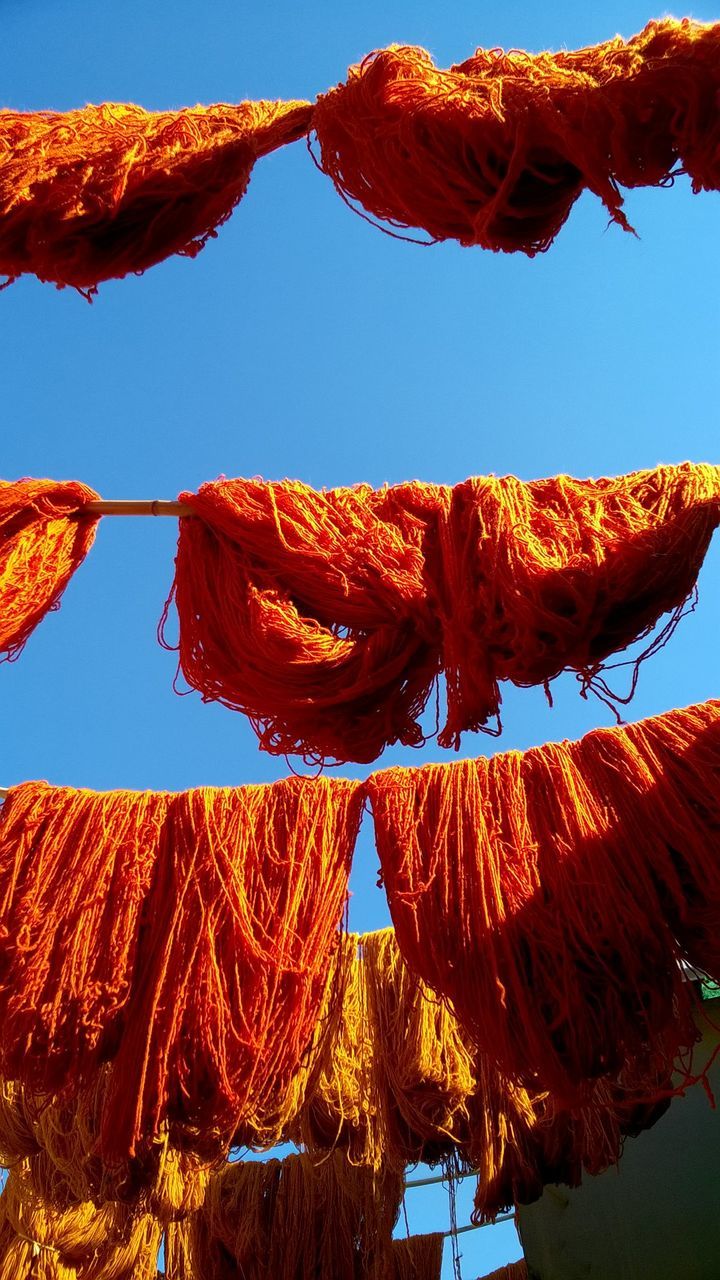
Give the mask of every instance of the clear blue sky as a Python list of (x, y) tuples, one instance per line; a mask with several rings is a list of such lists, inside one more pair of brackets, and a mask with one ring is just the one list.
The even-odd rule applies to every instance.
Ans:
[[(451, 483), (477, 473), (601, 475), (687, 459), (719, 462), (718, 363), (720, 195), (692, 196), (684, 179), (671, 190), (628, 192), (626, 209), (641, 238), (622, 234), (593, 197), (582, 198), (551, 252), (532, 261), (446, 245), (424, 249), (392, 240), (350, 213), (298, 143), (258, 164), (245, 202), (196, 261), (171, 260), (141, 277), (104, 285), (92, 307), (76, 294), (26, 279), (0, 295), (0, 474), (78, 478), (108, 497), (171, 497), (219, 474), (301, 478), (317, 486), (422, 479)], [(89, 101), (133, 100), (153, 109), (251, 97), (310, 97), (342, 78), (348, 65), (373, 48), (395, 41), (423, 43), (444, 66), (469, 55), (478, 44), (539, 48), (572, 47), (635, 31), (660, 12), (642, 3), (533, 4), (514, 0), (448, 5), (371, 0), (359, 5), (173, 0), (0, 0), (0, 104), (22, 109), (75, 107)], [(172, 577), (173, 521), (105, 521), (88, 561), (16, 665), (0, 667), (0, 786), (35, 777), (90, 787), (170, 788), (269, 780), (286, 773), (286, 763), (259, 755), (253, 733), (239, 715), (172, 693), (173, 658), (155, 643), (155, 626)], [(720, 545), (705, 563), (698, 611), (642, 672), (632, 718), (717, 695)], [(575, 735), (612, 719), (602, 704), (582, 702), (569, 678), (558, 683), (552, 712), (540, 692), (505, 692), (504, 739), (466, 738), (467, 756)], [(388, 922), (367, 829), (357, 852), (350, 923), (359, 930)], [(510, 1227), (463, 1237), (464, 1273), (470, 1278), (519, 1254)], [(446, 1208), (439, 1192), (408, 1201), (413, 1230), (446, 1225)], [(420, 753), (389, 750), (382, 763), (418, 763), (444, 755), (432, 743)], [(720, 10), (700, 2), (691, 13), (702, 20), (720, 17)]]

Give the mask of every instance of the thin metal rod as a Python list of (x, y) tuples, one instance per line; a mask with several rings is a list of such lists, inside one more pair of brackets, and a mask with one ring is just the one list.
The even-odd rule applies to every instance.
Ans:
[(455, 1174), (445, 1174), (437, 1175), (422, 1179), (413, 1180), (409, 1180), (404, 1183), (406, 1188), (427, 1186), (446, 1182), (451, 1183), (459, 1182), (469, 1178), (478, 1177), (477, 1171), (470, 1171), (465, 1173)]
[(77, 512), (78, 516), (92, 515), (101, 516), (159, 516), (180, 517), (193, 515), (193, 509), (188, 505), (177, 501), (159, 500), (100, 500), (87, 503)]
[(469, 1224), (445, 1231), (442, 1235), (446, 1238), (452, 1237), (457, 1235), (492, 1226), (515, 1219), (515, 1213), (508, 1213), (503, 1215), (499, 1215), (493, 1222), (487, 1222), (476, 1224)]

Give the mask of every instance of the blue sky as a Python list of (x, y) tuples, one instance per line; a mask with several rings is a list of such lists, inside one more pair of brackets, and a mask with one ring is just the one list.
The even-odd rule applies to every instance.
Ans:
[[(610, 226), (600, 202), (584, 196), (551, 251), (533, 260), (444, 245), (426, 249), (392, 240), (352, 214), (313, 165), (302, 143), (259, 162), (242, 206), (196, 261), (172, 260), (141, 277), (104, 285), (92, 307), (77, 294), (25, 279), (0, 295), (0, 474), (81, 479), (107, 497), (169, 497), (220, 474), (300, 478), (316, 486), (421, 479), (452, 483), (478, 473), (602, 475), (684, 459), (718, 461), (719, 194), (692, 195), (685, 179), (670, 190), (628, 192), (626, 210), (640, 238)], [(637, 30), (660, 12), (641, 2), (535, 5), (517, 0), (443, 6), (387, 0), (353, 5), (147, 0), (0, 0), (0, 104), (20, 109), (76, 107), (89, 101), (133, 100), (153, 109), (249, 97), (311, 97), (342, 78), (349, 63), (390, 41), (423, 43), (442, 65), (467, 57), (477, 45), (569, 48)], [(0, 667), (0, 786), (33, 777), (92, 787), (170, 788), (269, 780), (287, 773), (286, 762), (261, 756), (242, 717), (172, 692), (173, 656), (158, 648), (154, 631), (171, 580), (175, 527), (173, 521), (107, 521), (58, 613), (46, 621), (16, 665)], [(664, 650), (643, 667), (632, 718), (716, 695), (720, 552), (715, 548), (702, 571), (700, 605)], [(574, 680), (559, 681), (552, 712), (539, 691), (505, 691), (503, 739), (465, 738), (466, 756), (574, 735), (612, 720), (606, 707), (579, 699)], [(350, 924), (365, 930), (388, 922), (367, 829), (356, 854)], [(464, 1274), (471, 1278), (519, 1254), (509, 1226), (462, 1237)], [(413, 1230), (447, 1224), (443, 1194), (435, 1190), (408, 1198)], [(431, 743), (421, 752), (387, 751), (382, 763), (417, 763), (444, 755)], [(718, 8), (696, 3), (693, 17), (719, 18)]]

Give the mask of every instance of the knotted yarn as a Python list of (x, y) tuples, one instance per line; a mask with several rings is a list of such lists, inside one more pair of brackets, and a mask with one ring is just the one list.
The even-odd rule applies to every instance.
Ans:
[(17, 657), (31, 634), (48, 612), (59, 607), (61, 597), (70, 579), (87, 554), (94, 540), (98, 519), (83, 514), (83, 507), (98, 496), (93, 490), (75, 481), (63, 482), (39, 479), (23, 479), (15, 482), (0, 481), (0, 661)]
[(499, 716), (502, 680), (521, 686), (546, 684), (565, 670), (576, 671), (582, 687), (610, 701), (627, 700), (612, 692), (601, 674), (608, 658), (647, 634), (666, 612), (669, 618), (634, 666), (666, 640), (687, 604), (720, 513), (720, 467), (682, 463), (611, 479), (577, 480), (564, 476), (527, 483), (512, 477), (475, 478), (451, 488), (416, 482), (379, 490), (364, 487), (318, 491), (296, 481), (220, 480), (180, 496), (195, 514), (181, 519), (174, 582), (160, 628), (165, 645), (169, 607), (174, 599), (179, 619), (179, 670), (202, 697), (248, 714), (264, 751), (300, 755), (308, 762), (372, 761), (390, 743), (418, 746), (425, 740), (420, 718), (442, 669), (446, 675), (447, 717), (438, 742), (457, 749), (463, 731), (482, 729)]
[(92, 297), (100, 281), (142, 271), (175, 253), (193, 258), (229, 216), (246, 191), (255, 159), (305, 135), (313, 113), (310, 103), (258, 101), (151, 112), (130, 104), (107, 103), (64, 113), (0, 111), (0, 271), (11, 281), (28, 272), (60, 286), (69, 285)]
[(669, 185), (677, 165), (691, 177), (694, 191), (720, 189), (719, 131), (715, 101), (720, 90), (720, 25), (668, 18), (651, 23), (628, 42), (619, 37), (586, 49), (536, 54), (483, 48), (448, 71), (437, 69), (426, 50), (402, 44), (371, 53), (349, 70), (347, 80), (317, 99), (312, 122), (320, 147), (320, 165), (342, 195), (391, 228), (422, 228), (434, 241), (450, 239), (499, 251), (521, 250), (531, 256), (549, 247), (585, 188), (600, 196), (612, 220), (629, 230), (619, 187)]
[(581, 740), (451, 764), (379, 771), (368, 782), (382, 872), (399, 947), (409, 967), (450, 1002), (472, 1041), (511, 1077), (537, 1090), (549, 1089), (563, 1105), (581, 1104), (589, 1083), (641, 1055), (652, 1036), (667, 1035), (671, 1058), (695, 1041), (690, 985), (682, 980), (681, 959), (701, 967), (719, 954), (716, 940), (720, 923), (720, 703), (708, 702), (632, 725), (592, 732)]
[(143, 910), (145, 926), (123, 1033), (104, 1110), (101, 1143), (104, 1154), (123, 1159), (168, 1122), (174, 1143), (213, 1157), (225, 1153), (235, 1132), (263, 1117), (270, 1099), (282, 1094), (309, 1048), (325, 994), (330, 962), (346, 906), (348, 879), (363, 803), (361, 784), (346, 780), (292, 778), (268, 785), (233, 788), (200, 788), (175, 796), (169, 810), (155, 876)]
[(317, 1167), (304, 1155), (292, 1155), (283, 1160), (229, 1164), (211, 1180), (202, 1210), (171, 1226), (167, 1233), (166, 1266), (167, 1280), (232, 1280), (240, 1274), (247, 1280), (337, 1280), (340, 1276), (359, 1280), (384, 1280), (394, 1275), (392, 1233), (403, 1194), (402, 1173), (381, 1173), (351, 1166), (338, 1151)]

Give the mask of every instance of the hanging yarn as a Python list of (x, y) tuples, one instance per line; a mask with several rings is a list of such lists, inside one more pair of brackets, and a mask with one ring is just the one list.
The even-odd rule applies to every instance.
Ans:
[[(105, 1100), (112, 1076), (113, 1064), (106, 1064), (90, 1082), (77, 1089), (68, 1100), (37, 1097), (22, 1091), (22, 1117), (31, 1124), (36, 1147), (42, 1149), (65, 1182), (69, 1194), (79, 1201), (90, 1201), (99, 1207), (109, 1200), (118, 1200), (157, 1217), (164, 1223), (198, 1208), (202, 1202), (210, 1171), (209, 1164), (192, 1150), (179, 1150), (171, 1144), (167, 1126), (150, 1142), (144, 1143), (138, 1156), (108, 1165), (99, 1153), (99, 1141)], [(4, 1135), (0, 1126), (0, 1150)]]
[(19, 1160), (38, 1152), (39, 1145), (33, 1130), (33, 1126), (24, 1104), (24, 1092), (18, 1083), (2, 1079), (0, 1083), (0, 1167), (8, 1168)]
[(25, 1160), (11, 1169), (0, 1199), (0, 1280), (156, 1280), (162, 1225), (150, 1215), (138, 1213), (119, 1203), (109, 1203), (99, 1208), (88, 1202), (76, 1201), (69, 1195), (61, 1177), (45, 1157), (40, 1155)]
[(234, 1280), (240, 1274), (247, 1280), (338, 1280), (338, 1276), (359, 1280), (386, 1280), (392, 1263), (392, 1230), (398, 1215), (403, 1189), (402, 1174), (354, 1168), (338, 1152), (317, 1167), (303, 1155), (292, 1155), (283, 1160), (229, 1164), (211, 1180), (202, 1209), (167, 1230), (166, 1273), (168, 1280)]
[(428, 1233), (395, 1240), (392, 1246), (391, 1274), (394, 1280), (440, 1280), (441, 1275), (444, 1238), (442, 1233)]
[[(168, 1131), (171, 1145), (213, 1160), (224, 1154), (237, 1129), (261, 1127), (272, 1104), (282, 1097), (309, 1047), (327, 989), (329, 967), (346, 899), (348, 875), (363, 803), (363, 788), (356, 782), (293, 778), (267, 786), (197, 790), (178, 795), (124, 792), (97, 794), (31, 782), (10, 790), (0, 817), (0, 1063), (6, 1075), (42, 1094), (77, 1090), (88, 1081), (89, 1124), (100, 1108), (99, 1153), (107, 1163), (123, 1164), (129, 1157), (155, 1160), (146, 1149)], [(91, 1094), (97, 1067), (110, 1059), (114, 1064), (100, 1101)]]
[(358, 782), (294, 777), (271, 785), (194, 790), (175, 796), (168, 812), (156, 872), (144, 909), (145, 924), (126, 1021), (103, 1114), (102, 1148), (107, 1157), (125, 1158), (169, 1121), (172, 1140), (210, 1157), (226, 1152), (233, 1134), (266, 1112), (268, 1096), (275, 1098), (287, 1087), (310, 1043), (324, 997), (330, 961), (346, 901), (348, 879), (364, 795)]
[(149, 887), (170, 797), (165, 794), (121, 792), (96, 793), (31, 782), (10, 789), (0, 813), (0, 1025), (4, 1028), (0, 1044), (0, 1064), (6, 1078), (19, 1080), (42, 1093), (51, 1093), (80, 1082), (85, 1074), (114, 1052), (122, 1032), (138, 945), (142, 902)]
[(109, 103), (64, 113), (0, 111), (0, 272), (12, 281), (26, 271), (60, 286), (72, 285), (91, 298), (99, 281), (140, 272), (175, 253), (195, 257), (245, 194), (255, 159), (306, 134), (313, 114), (310, 103), (259, 101), (152, 113), (133, 105)]
[(318, 1162), (336, 1147), (346, 1152), (351, 1164), (401, 1171), (409, 1164), (444, 1162), (451, 1178), (453, 1161), (478, 1173), (475, 1215), (478, 1222), (490, 1221), (516, 1203), (536, 1200), (548, 1181), (579, 1185), (584, 1172), (598, 1173), (619, 1159), (624, 1135), (651, 1126), (669, 1103), (675, 1044), (671, 1037), (654, 1036), (639, 1059), (624, 1064), (618, 1075), (595, 1081), (581, 1107), (565, 1108), (548, 1093), (532, 1093), (499, 1071), (490, 1055), (475, 1051), (446, 1006), (403, 963), (392, 928), (374, 933), (347, 937), (342, 1015), (321, 1049), (323, 1072), (307, 1093), (297, 1119), (284, 1136), (296, 1141)]
[(561, 1103), (582, 1103), (589, 1082), (622, 1069), (623, 1063), (641, 1057), (652, 1037), (666, 1035), (671, 1056), (696, 1040), (689, 983), (683, 981), (679, 960), (713, 968), (720, 920), (720, 702), (709, 702), (632, 725), (592, 732), (581, 740), (457, 763), (377, 772), (368, 782), (381, 867), (399, 946), (408, 965), (451, 1003), (472, 1040), (509, 1075), (535, 1089), (550, 1089)]
[(677, 164), (691, 177), (694, 191), (720, 189), (719, 134), (716, 106), (720, 85), (720, 26), (670, 18), (652, 23), (628, 42), (619, 37), (581, 51), (537, 54), (482, 49), (448, 71), (438, 70), (426, 50), (396, 45), (370, 54), (349, 70), (347, 81), (317, 99), (312, 123), (320, 145), (320, 166), (332, 179), (341, 195), (394, 228), (423, 228), (433, 240), (456, 239), (461, 243), (505, 251), (521, 250), (531, 256), (548, 249), (584, 188), (599, 196), (613, 220), (629, 230), (619, 186), (668, 186)]
[(34, 629), (48, 612), (59, 607), (60, 599), (71, 577), (84, 559), (94, 540), (97, 519), (82, 515), (83, 506), (98, 496), (93, 490), (77, 482), (24, 479), (13, 483), (0, 481), (0, 661), (17, 657)]
[(495, 1270), (484, 1277), (484, 1280), (528, 1280), (528, 1275), (527, 1264), (523, 1258), (515, 1262), (512, 1262)]
[(390, 743), (418, 746), (425, 740), (419, 719), (443, 667), (447, 686), (447, 720), (438, 742), (457, 748), (463, 731), (480, 729), (499, 716), (501, 680), (521, 686), (547, 683), (564, 670), (576, 671), (583, 687), (608, 700), (618, 700), (601, 676), (606, 659), (649, 633), (665, 612), (671, 616), (635, 664), (665, 641), (683, 613), (720, 514), (720, 467), (684, 464), (608, 479), (580, 481), (564, 476), (524, 484), (514, 477), (473, 479), (451, 488), (415, 483), (374, 491), (367, 486), (318, 492), (296, 481), (221, 480), (180, 496), (195, 514), (181, 520), (175, 578), (160, 628), (163, 638), (172, 599), (179, 616), (179, 665), (185, 680), (203, 696), (249, 715), (263, 749), (275, 754), (299, 753), (308, 761), (372, 761)]
[[(309, 760), (330, 758), (368, 762), (376, 758), (387, 741), (419, 746), (423, 736), (417, 721), (440, 667), (423, 577), (423, 557), (418, 537), (405, 536), (406, 519), (376, 511), (378, 496), (368, 486), (319, 492), (300, 482), (220, 481), (203, 485), (198, 494), (181, 495), (199, 518), (182, 518), (172, 593), (180, 619), (180, 665), (185, 679), (208, 700), (218, 700), (249, 715), (263, 748), (275, 754), (302, 753)], [(380, 497), (390, 505), (392, 491)]]

